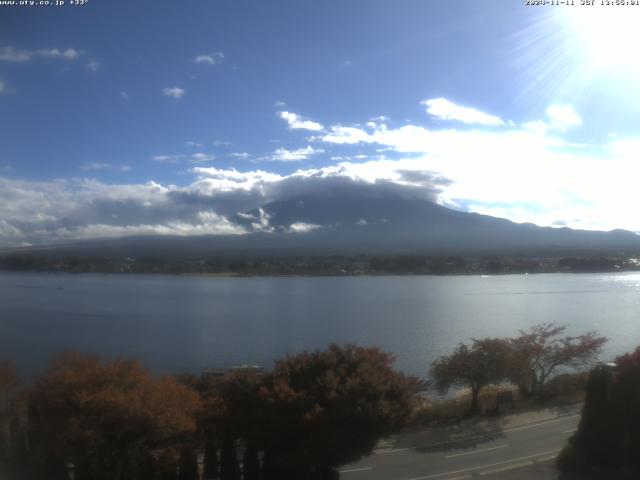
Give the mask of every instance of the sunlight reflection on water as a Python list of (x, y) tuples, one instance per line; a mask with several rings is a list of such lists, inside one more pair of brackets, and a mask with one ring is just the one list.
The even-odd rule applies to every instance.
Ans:
[(2, 356), (15, 359), (28, 374), (41, 370), (52, 353), (68, 348), (110, 356), (135, 356), (156, 371), (195, 371), (244, 363), (259, 364), (270, 367), (275, 359), (287, 353), (324, 347), (330, 342), (378, 345), (396, 354), (398, 367), (413, 374), (424, 375), (432, 361), (459, 343), (474, 337), (509, 336), (537, 323), (551, 321), (568, 325), (569, 334), (578, 334), (594, 328), (611, 339), (603, 355), (604, 360), (640, 345), (640, 274), (574, 274), (479, 276), (428, 276), (300, 278), (223, 278), (179, 276), (14, 274), (0, 273), (0, 349)]

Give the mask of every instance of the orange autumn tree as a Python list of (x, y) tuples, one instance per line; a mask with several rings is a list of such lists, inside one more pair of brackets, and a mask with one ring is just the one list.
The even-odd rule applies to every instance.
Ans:
[(135, 361), (119, 360), (103, 363), (98, 357), (66, 352), (56, 357), (45, 374), (36, 382), (30, 393), (30, 422), (33, 447), (42, 460), (57, 459), (58, 463), (71, 462), (75, 464), (76, 478), (106, 479), (121, 480), (149, 476), (157, 466), (157, 459), (175, 458), (182, 440), (196, 430), (195, 418), (201, 404), (197, 393), (170, 377), (155, 379)]
[(526, 331), (520, 331), (520, 336), (510, 340), (512, 353), (509, 361), (510, 379), (519, 386), (521, 393), (530, 397), (536, 395), (545, 385), (548, 380), (559, 370), (568, 368), (575, 369), (589, 367), (608, 340), (593, 330), (578, 336), (565, 335), (566, 326), (552, 323), (543, 323), (534, 326)]

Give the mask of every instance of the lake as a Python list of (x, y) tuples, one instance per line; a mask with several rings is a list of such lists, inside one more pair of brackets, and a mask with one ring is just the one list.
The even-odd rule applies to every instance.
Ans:
[(396, 367), (409, 373), (424, 376), (432, 360), (472, 337), (516, 335), (519, 330), (541, 322), (555, 322), (568, 325), (568, 332), (578, 334), (593, 329), (611, 338), (601, 358), (607, 360), (640, 344), (640, 274), (570, 274), (479, 276), (434, 276), (238, 278), (183, 276), (12, 273), (0, 272), (0, 359), (13, 359), (27, 377), (43, 370), (52, 354), (70, 349), (99, 354), (107, 358), (135, 356), (155, 372), (197, 372), (210, 368), (224, 368), (243, 363), (259, 364), (269, 368), (278, 356), (323, 347), (332, 342), (380, 346), (396, 355)]

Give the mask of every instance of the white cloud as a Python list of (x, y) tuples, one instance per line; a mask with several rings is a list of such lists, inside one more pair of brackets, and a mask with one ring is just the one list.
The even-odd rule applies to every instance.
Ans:
[(281, 119), (285, 120), (288, 124), (290, 129), (301, 129), (313, 131), (320, 131), (324, 129), (323, 125), (319, 123), (309, 120), (304, 119), (300, 116), (294, 113), (283, 111), (277, 113)]
[[(189, 170), (195, 177), (187, 186), (163, 185), (153, 182), (129, 185), (109, 185), (92, 180), (63, 180), (47, 182), (28, 182), (0, 178), (0, 243), (14, 245), (71, 238), (146, 233), (196, 234), (206, 232), (242, 232), (230, 219), (239, 212), (251, 211), (269, 202), (302, 196), (363, 195), (367, 197), (405, 196), (422, 198), (463, 209), (546, 225), (566, 224), (572, 227), (598, 229), (624, 228), (640, 230), (635, 210), (640, 198), (636, 183), (640, 175), (640, 137), (610, 137), (601, 144), (576, 146), (562, 141), (562, 131), (536, 120), (522, 126), (506, 125), (502, 128), (430, 129), (413, 124), (394, 128), (380, 121), (369, 127), (334, 125), (314, 139), (318, 142), (342, 145), (338, 164), (312, 169), (300, 169), (286, 176), (262, 169), (243, 171), (198, 165)], [(278, 149), (269, 156), (284, 161), (294, 161), (321, 152), (321, 148), (314, 144), (297, 150)], [(163, 162), (194, 162), (193, 154), (157, 155), (152, 159)], [(251, 228), (266, 231), (273, 228), (267, 214), (250, 219)], [(393, 158), (364, 159), (366, 149), (392, 152)], [(357, 145), (349, 155), (349, 145)]]
[[(346, 162), (317, 169), (298, 170), (287, 176), (261, 170), (242, 171), (212, 167), (195, 167), (190, 170), (196, 177), (189, 185), (182, 187), (153, 183), (126, 185), (108, 185), (92, 180), (76, 180), (44, 182), (27, 182), (0, 178), (0, 243), (17, 245), (23, 242), (37, 243), (62, 239), (143, 234), (160, 234), (241, 233), (242, 229), (228, 220), (234, 214), (256, 209), (268, 202), (301, 196), (335, 196), (346, 195), (419, 197), (452, 205), (464, 201), (472, 211), (504, 216), (519, 221), (535, 221), (546, 226), (564, 220), (571, 226), (589, 228), (636, 227), (634, 211), (640, 197), (635, 186), (638, 170), (632, 150), (620, 147), (613, 158), (591, 159), (550, 151), (544, 137), (521, 131), (492, 132), (487, 139), (482, 132), (441, 131), (428, 133), (433, 141), (430, 150), (417, 157), (365, 161), (360, 163)], [(396, 145), (406, 147), (402, 129), (397, 131), (373, 132), (373, 136), (384, 134), (379, 140), (393, 139)], [(269, 231), (272, 227), (266, 215), (260, 215), (250, 221), (253, 230)], [(290, 229), (301, 231), (308, 227), (298, 224)], [(410, 139), (408, 145), (429, 145)], [(616, 188), (602, 188), (613, 184)]]
[(420, 102), (427, 107), (427, 113), (442, 120), (455, 121), (461, 122), (467, 124), (476, 124), (488, 126), (499, 126), (504, 125), (504, 121), (497, 117), (472, 108), (460, 106), (444, 98), (435, 98)]
[(354, 127), (347, 127), (338, 125), (330, 127), (329, 133), (321, 137), (313, 137), (314, 141), (319, 139), (325, 142), (339, 144), (371, 143), (374, 141), (372, 136), (368, 133), (360, 128)]
[(87, 69), (94, 73), (98, 72), (101, 68), (101, 63), (94, 60), (90, 60), (86, 65)]
[(65, 50), (61, 50), (57, 48), (50, 49), (46, 49), (38, 50), (37, 53), (41, 56), (48, 58), (59, 58), (69, 60), (74, 60), (78, 58), (80, 54), (77, 50), (70, 48)]
[(185, 90), (179, 87), (165, 87), (162, 91), (164, 95), (165, 95), (172, 98), (179, 99), (183, 97), (186, 92)]
[(7, 46), (0, 49), (0, 61), (6, 61), (19, 63), (28, 61), (34, 56), (34, 52), (30, 51), (20, 50), (13, 48), (15, 47)]
[(540, 120), (535, 121), (527, 122), (522, 125), (524, 129), (532, 132), (538, 134), (543, 134), (547, 132), (551, 127), (545, 122)]
[(56, 48), (33, 50), (25, 50), (17, 49), (12, 46), (6, 46), (0, 49), (0, 61), (5, 61), (19, 63), (30, 61), (35, 57), (39, 57), (66, 60), (75, 60), (81, 56), (81, 52), (73, 48), (61, 49)]
[(180, 189), (172, 185), (163, 186), (154, 182), (125, 185), (109, 185), (92, 180), (83, 179), (36, 182), (19, 181), (0, 177), (0, 245), (19, 245), (24, 242), (38, 243), (69, 239), (111, 237), (150, 234), (177, 235), (222, 234), (242, 234), (244, 229), (234, 224), (216, 208), (214, 195), (201, 199), (197, 185)]
[(198, 152), (190, 154), (186, 154), (166, 155), (168, 154), (155, 155), (150, 158), (154, 161), (164, 163), (178, 163), (182, 161), (187, 161), (194, 164), (199, 163), (215, 160), (217, 156), (202, 152)]
[(347, 155), (335, 156), (331, 157), (331, 160), (336, 161), (342, 162), (346, 162), (354, 160), (363, 160), (368, 159), (371, 157), (369, 155), (359, 154), (357, 155)]
[(182, 155), (166, 155), (162, 154), (164, 155), (155, 155), (151, 157), (152, 160), (158, 162), (171, 163), (175, 163), (186, 156)]
[(128, 100), (129, 96), (127, 92), (125, 91), (121, 91), (120, 94), (120, 98), (123, 100)]
[(563, 105), (552, 105), (547, 108), (546, 112), (550, 120), (551, 127), (565, 132), (568, 128), (582, 125), (582, 120), (580, 117), (571, 106)]
[(200, 163), (215, 160), (216, 156), (215, 155), (198, 152), (200, 153), (195, 153), (190, 156), (190, 159), (192, 163)]
[[(327, 128), (327, 133), (311, 138), (315, 141), (333, 144), (383, 147), (397, 155), (410, 155), (399, 160), (364, 162), (370, 176), (397, 182), (389, 172), (400, 168), (435, 171), (454, 181), (438, 195), (440, 203), (458, 208), (473, 204), (475, 211), (491, 212), (518, 221), (532, 221), (544, 225), (553, 225), (562, 220), (572, 227), (598, 229), (625, 228), (640, 232), (640, 222), (636, 222), (633, 205), (640, 203), (640, 194), (633, 184), (639, 176), (640, 139), (622, 139), (614, 137), (603, 144), (565, 142), (559, 135), (568, 127), (578, 125), (580, 121), (573, 108), (550, 108), (550, 123), (538, 120), (519, 126), (509, 122), (501, 128), (429, 129), (415, 124), (392, 128), (382, 123), (366, 127), (335, 125)], [(516, 204), (519, 210), (503, 207)], [(349, 155), (340, 155), (342, 160)]]
[(283, 162), (299, 161), (308, 159), (312, 155), (324, 153), (324, 149), (315, 149), (311, 146), (307, 146), (307, 147), (295, 150), (288, 150), (284, 148), (279, 148), (275, 150), (271, 156), (264, 158), (265, 160)]
[(247, 192), (255, 190), (261, 191), (264, 185), (280, 181), (284, 178), (280, 175), (261, 170), (257, 170), (245, 172), (241, 172), (234, 169), (219, 169), (215, 167), (195, 167), (191, 171), (200, 177), (189, 189), (209, 195), (214, 195), (218, 193), (225, 193), (242, 191)]
[(187, 141), (186, 144), (187, 147), (197, 148), (201, 148), (204, 147), (204, 144), (199, 143), (192, 141)]
[(366, 124), (367, 127), (373, 129), (382, 128), (382, 125), (389, 121), (389, 118), (385, 116), (376, 116), (378, 117), (371, 118)]
[(251, 156), (249, 153), (245, 152), (234, 152), (230, 154), (232, 157), (240, 160), (246, 160), (250, 158)]
[[(234, 169), (225, 170), (212, 167), (205, 168), (197, 167), (191, 170), (200, 177), (190, 188), (196, 189), (201, 194), (225, 194), (242, 192), (250, 202), (255, 202), (253, 208), (268, 202), (305, 195), (329, 196), (352, 195), (359, 190), (370, 196), (392, 194), (398, 196), (404, 196), (434, 199), (434, 192), (447, 183), (439, 175), (424, 170), (423, 165), (410, 161), (397, 161), (385, 160), (360, 163), (343, 162), (337, 165), (316, 169), (300, 169), (289, 175), (283, 176), (260, 170), (241, 172)], [(241, 211), (251, 209), (251, 205), (247, 204)]]
[(262, 208), (258, 208), (258, 212), (257, 215), (242, 213), (238, 214), (239, 217), (250, 221), (251, 232), (272, 232), (275, 230), (270, 224), (271, 218), (269, 214), (265, 212)]
[(304, 233), (312, 231), (322, 227), (321, 225), (307, 223), (301, 222), (297, 222), (290, 225), (288, 230), (292, 233)]
[(86, 171), (95, 170), (115, 170), (125, 172), (130, 171), (131, 167), (127, 165), (119, 165), (121, 166), (105, 163), (94, 162), (96, 163), (85, 163), (80, 166), (81, 169)]
[(127, 236), (152, 235), (190, 236), (199, 235), (236, 235), (246, 233), (243, 229), (234, 224), (224, 217), (217, 216), (212, 212), (201, 212), (202, 215), (198, 215), (198, 220), (207, 219), (201, 222), (193, 223), (178, 221), (171, 221), (164, 224), (142, 224), (121, 226), (108, 224), (94, 224), (72, 228), (63, 227), (54, 231), (57, 241), (68, 238), (77, 239), (108, 238), (115, 238)]
[(194, 60), (195, 63), (200, 64), (216, 65), (225, 59), (223, 52), (216, 52), (214, 53), (197, 55)]

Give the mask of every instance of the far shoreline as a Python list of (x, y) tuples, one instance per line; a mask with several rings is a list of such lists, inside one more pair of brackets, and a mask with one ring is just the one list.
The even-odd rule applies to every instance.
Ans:
[(566, 271), (524, 272), (476, 273), (419, 273), (411, 272), (401, 273), (397, 272), (381, 273), (354, 273), (344, 274), (340, 273), (310, 274), (243, 273), (239, 272), (140, 272), (86, 271), (25, 270), (16, 270), (0, 269), (0, 274), (46, 274), (75, 276), (86, 275), (121, 276), (191, 277), (212, 278), (232, 278), (236, 279), (245, 278), (353, 278), (357, 277), (372, 278), (399, 277), (472, 277), (487, 278), (496, 277), (519, 276), (566, 275), (592, 275), (615, 274), (627, 274), (640, 273), (638, 270), (619, 270), (613, 271), (609, 270), (595, 271)]

